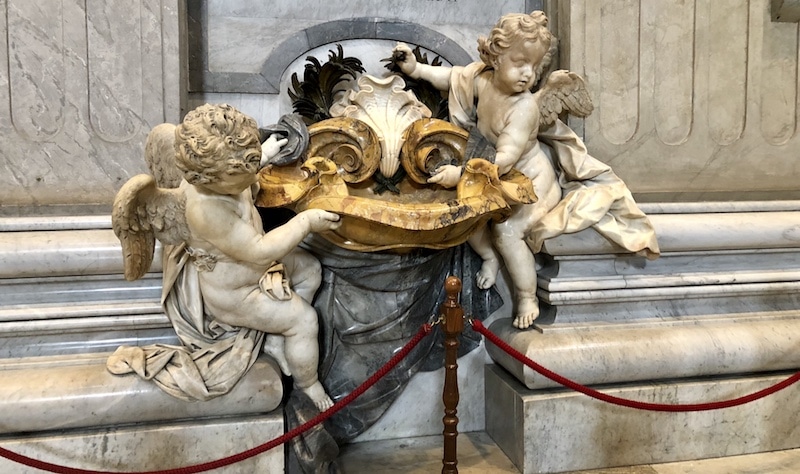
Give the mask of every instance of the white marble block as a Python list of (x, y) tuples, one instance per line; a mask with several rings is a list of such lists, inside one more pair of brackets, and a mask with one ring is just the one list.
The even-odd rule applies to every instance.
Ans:
[[(608, 404), (566, 389), (529, 390), (497, 365), (487, 365), (485, 379), (487, 432), (523, 474), (551, 473), (728, 456), (800, 447), (800, 430), (792, 417), (800, 407), (796, 386), (791, 386), (765, 399), (737, 407), (713, 411), (685, 413), (668, 413), (644, 411)], [(593, 387), (607, 394), (628, 399), (657, 403), (699, 403), (725, 400), (752, 393), (777, 383), (792, 374), (783, 372), (760, 376), (718, 377), (699, 380), (679, 379), (668, 382), (608, 385)]]

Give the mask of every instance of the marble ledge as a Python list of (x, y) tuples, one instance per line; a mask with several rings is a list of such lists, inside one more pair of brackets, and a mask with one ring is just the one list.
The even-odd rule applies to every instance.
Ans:
[(794, 200), (772, 200), (768, 201), (713, 201), (691, 202), (664, 202), (638, 203), (638, 207), (644, 212), (649, 215), (654, 214), (689, 214), (700, 213), (704, 214), (715, 213), (769, 212), (782, 211), (800, 211), (800, 201)]
[[(0, 261), (5, 262), (0, 268), (0, 279), (20, 278), (109, 274), (123, 274), (123, 262), (121, 245), (111, 229), (88, 229), (82, 230), (7, 232), (0, 233)], [(151, 271), (161, 271), (160, 246), (157, 246)]]
[(15, 359), (0, 363), (0, 411), (3, 415), (0, 425), (0, 435), (12, 435), (16, 433), (50, 432), (54, 430), (106, 427), (131, 423), (161, 422), (197, 418), (263, 414), (278, 408), (283, 395), (282, 377), (276, 363), (262, 356), (228, 395), (203, 402), (188, 402), (170, 396), (150, 381), (146, 381), (133, 374), (118, 376), (107, 371), (104, 356), (91, 357), (85, 354), (76, 359), (71, 356), (49, 357), (45, 363), (37, 363), (35, 357), (27, 361)]
[[(792, 369), (800, 366), (800, 354), (797, 350), (797, 342), (800, 338), (800, 315), (797, 311), (743, 320), (720, 318), (708, 320), (691, 318), (666, 324), (609, 325), (603, 322), (553, 329), (520, 331), (512, 326), (510, 319), (500, 319), (490, 325), (490, 330), (514, 348), (541, 365), (579, 383), (592, 385), (628, 382), (667, 380), (677, 378), (763, 372)], [(508, 371), (530, 389), (556, 387), (556, 383), (540, 375), (518, 361), (493, 344), (487, 343), (487, 351), (493, 360)]]
[(689, 298), (676, 293), (674, 298), (654, 298), (638, 300), (635, 298), (622, 302), (609, 298), (602, 298), (602, 291), (597, 298), (587, 298), (565, 302), (564, 298), (559, 305), (545, 304), (553, 296), (539, 293), (542, 311), (537, 323), (546, 332), (551, 328), (563, 327), (570, 328), (585, 328), (594, 325), (607, 326), (653, 324), (659, 325), (682, 324), (697, 321), (714, 321), (722, 319), (745, 321), (762, 318), (779, 317), (786, 315), (796, 315), (800, 306), (800, 292), (774, 292), (770, 294), (724, 294), (711, 297), (698, 292)]
[(71, 230), (111, 229), (111, 215), (87, 215), (85, 216), (48, 216), (4, 217), (0, 217), (0, 232), (52, 231)]
[[(648, 216), (655, 229), (659, 244), (662, 253), (674, 252), (752, 249), (800, 248), (800, 211), (776, 211), (774, 212), (741, 212), (719, 213), (677, 214), (654, 214)], [(626, 253), (592, 229), (587, 229), (578, 233), (562, 235), (544, 242), (543, 252), (554, 256), (571, 255), (612, 254)]]
[(772, 295), (779, 296), (789, 294), (800, 294), (800, 280), (761, 283), (711, 284), (667, 286), (597, 289), (578, 289), (574, 288), (570, 291), (550, 292), (539, 293), (541, 301), (554, 305), (576, 304), (623, 303), (638, 303), (652, 301), (682, 300), (724, 298), (763, 297)]
[(52, 306), (67, 308), (72, 306), (97, 305), (116, 303), (159, 303), (162, 290), (162, 275), (158, 273), (145, 274), (141, 279), (131, 282), (125, 280), (121, 274), (98, 275), (81, 275), (76, 268), (74, 275), (0, 279), (0, 309), (28, 309), (33, 312), (41, 308), (45, 311)]
[(731, 250), (696, 252), (674, 252), (662, 254), (657, 260), (650, 260), (632, 255), (578, 255), (538, 258), (543, 267), (539, 273), (540, 287), (582, 285), (582, 289), (595, 288), (623, 288), (704, 284), (749, 283), (798, 280), (797, 273), (800, 269), (800, 248), (790, 249), (771, 249)]
[[(110, 427), (98, 430), (28, 435), (3, 439), (2, 446), (13, 452), (33, 458), (78, 469), (108, 472), (139, 472), (182, 468), (212, 461), (238, 454), (284, 434), (283, 414), (275, 411), (268, 414), (249, 414), (245, 416), (162, 423), (140, 424), (132, 426)], [(277, 448), (234, 464), (208, 472), (218, 474), (262, 473), (279, 474), (284, 472), (284, 449)], [(30, 474), (32, 469), (24, 465), (0, 458), (0, 471), (4, 474)]]
[[(656, 275), (620, 275), (592, 277), (588, 274), (581, 277), (566, 278), (560, 275), (557, 279), (539, 278), (539, 287), (551, 292), (563, 292), (630, 289), (645, 288), (721, 285), (761, 284), (779, 282), (791, 284), (800, 280), (800, 269), (798, 270), (770, 271), (761, 272), (749, 271), (719, 272), (702, 272), (678, 274)], [(738, 291), (731, 291), (732, 295)]]
[(41, 320), (0, 322), (0, 338), (10, 338), (26, 336), (70, 334), (113, 333), (118, 335), (127, 331), (133, 331), (151, 329), (167, 329), (172, 327), (170, 322), (164, 313), (154, 313), (152, 314), (140, 314), (124, 316), (104, 316)]
[(26, 304), (9, 307), (0, 306), (0, 324), (24, 320), (29, 321), (36, 321), (62, 319), (93, 318), (108, 316), (128, 316), (162, 314), (162, 308), (158, 301), (143, 301), (131, 300), (125, 301), (108, 302), (101, 304), (75, 304), (67, 305), (60, 303), (40, 305), (34, 304)]

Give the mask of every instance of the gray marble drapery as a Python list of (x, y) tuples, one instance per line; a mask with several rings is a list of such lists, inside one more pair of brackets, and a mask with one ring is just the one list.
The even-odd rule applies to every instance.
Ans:
[[(388, 253), (360, 253), (339, 248), (317, 236), (310, 236), (302, 245), (322, 262), (323, 282), (313, 304), (320, 315), (320, 379), (334, 401), (341, 399), (372, 375), (418, 332), (421, 325), (438, 316), (438, 310), (445, 297), (444, 282), (449, 275), (457, 275), (463, 282), (461, 303), (466, 315), (483, 320), (503, 304), (496, 290), (478, 290), (473, 279), (483, 261), (465, 244), (451, 249), (436, 251), (422, 249), (400, 254)], [(320, 473), (333, 471), (336, 447), (353, 439), (374, 424), (398, 397), (412, 376), (419, 371), (435, 370), (443, 366), (443, 334), (436, 330), (431, 336), (427, 337), (393, 370), (360, 397), (330, 419), (323, 430), (318, 430), (295, 441), (289, 455), (290, 472)], [(300, 424), (311, 417), (311, 403), (293, 394), (287, 403), (287, 422)], [(480, 345), (480, 336), (469, 328), (462, 337), (460, 355), (470, 352)]]

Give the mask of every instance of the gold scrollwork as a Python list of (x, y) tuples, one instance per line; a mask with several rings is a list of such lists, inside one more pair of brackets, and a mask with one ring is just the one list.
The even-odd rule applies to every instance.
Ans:
[(307, 156), (312, 157), (320, 156), (333, 161), (343, 172), (341, 176), (344, 181), (350, 183), (358, 183), (370, 178), (380, 165), (381, 153), (380, 143), (375, 133), (362, 121), (347, 117), (338, 117), (321, 121), (309, 126), (310, 141)]
[(421, 184), (425, 184), (436, 168), (444, 164), (463, 165), (464, 157), (468, 135), (467, 131), (443, 120), (427, 118), (415, 121), (406, 131), (405, 142), (401, 151), (401, 162), (409, 177), (414, 181)]

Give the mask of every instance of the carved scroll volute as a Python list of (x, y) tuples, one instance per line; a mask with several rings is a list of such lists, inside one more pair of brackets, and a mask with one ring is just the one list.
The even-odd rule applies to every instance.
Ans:
[(409, 177), (414, 181), (424, 185), (432, 175), (435, 169), (444, 164), (462, 165), (468, 137), (468, 132), (448, 122), (437, 119), (420, 119), (413, 123), (406, 131), (405, 141), (401, 153), (401, 162)]
[(381, 151), (380, 143), (375, 133), (362, 121), (347, 117), (338, 117), (317, 122), (309, 126), (310, 141), (307, 156), (312, 157), (319, 156), (333, 161), (342, 172), (341, 176), (343, 180), (349, 183), (359, 183), (373, 175), (380, 165)]

